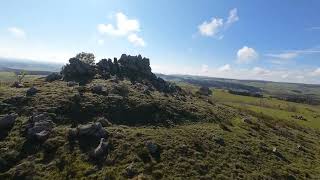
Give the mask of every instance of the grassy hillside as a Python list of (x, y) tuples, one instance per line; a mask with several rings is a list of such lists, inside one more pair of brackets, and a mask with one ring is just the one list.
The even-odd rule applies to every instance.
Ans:
[[(19, 116), (7, 136), (0, 140), (0, 179), (24, 178), (29, 179), (79, 179), (85, 177), (89, 179), (208, 179), (310, 179), (320, 177), (320, 147), (319, 140), (320, 136), (318, 119), (312, 116), (320, 114), (318, 107), (265, 98), (261, 102), (259, 98), (232, 95), (222, 90), (215, 90), (212, 97), (200, 96), (196, 93), (199, 87), (187, 84), (180, 84), (186, 94), (169, 94), (157, 91), (144, 92), (144, 84), (133, 84), (127, 80), (108, 80), (96, 79), (84, 86), (68, 86), (67, 82), (59, 81), (45, 82), (42, 78), (25, 82), (25, 88), (12, 88), (6, 85), (1, 86), (0, 100), (2, 104), (1, 115), (16, 111)], [(98, 141), (93, 141), (83, 147), (80, 141), (73, 142), (67, 139), (70, 129), (79, 125), (98, 121), (99, 117), (106, 117), (113, 124), (103, 127), (108, 133), (108, 151), (106, 155), (97, 160), (90, 159), (90, 153), (97, 147)], [(33, 113), (42, 113), (47, 111), (55, 124), (54, 128), (48, 139), (42, 143), (30, 141), (24, 132)], [(36, 87), (39, 91), (35, 96), (25, 97), (25, 93), (30, 86)], [(101, 85), (107, 94), (96, 94), (91, 88), (96, 85)], [(294, 114), (302, 115), (308, 120), (304, 121), (290, 118)], [(7, 100), (21, 95), (25, 103)], [(128, 88), (128, 94), (122, 94), (118, 87), (124, 87)], [(149, 146), (150, 142), (157, 149), (155, 154)], [(80, 92), (80, 101), (75, 99)], [(72, 109), (76, 103), (78, 111)]]

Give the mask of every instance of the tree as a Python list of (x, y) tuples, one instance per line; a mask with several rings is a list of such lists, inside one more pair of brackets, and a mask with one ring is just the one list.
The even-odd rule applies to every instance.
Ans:
[(93, 53), (90, 53), (82, 52), (78, 54), (74, 57), (76, 58), (83, 62), (87, 64), (93, 65), (95, 61), (95, 57)]

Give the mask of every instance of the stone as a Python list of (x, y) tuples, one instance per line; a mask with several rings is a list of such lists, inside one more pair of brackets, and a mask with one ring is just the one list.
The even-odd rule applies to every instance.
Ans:
[(15, 113), (11, 113), (13, 114), (8, 114), (1, 118), (0, 121), (0, 130), (7, 130), (12, 128), (14, 124), (16, 119), (19, 116)]
[(99, 85), (95, 85), (91, 87), (91, 91), (96, 94), (104, 94), (105, 92), (103, 88), (103, 86)]
[(153, 142), (149, 141), (147, 141), (146, 144), (146, 146), (148, 150), (152, 157), (156, 158), (160, 158), (160, 146), (157, 144)]
[(222, 137), (218, 137), (216, 135), (213, 139), (215, 142), (216, 143), (222, 146), (226, 145), (225, 144), (225, 142), (223, 138)]
[(18, 88), (22, 88), (25, 86), (23, 84), (16, 81), (17, 82), (14, 82), (11, 86), (11, 87)]
[(91, 155), (92, 158), (97, 159), (104, 157), (107, 153), (108, 149), (109, 146), (107, 142), (106, 143), (104, 138), (101, 138), (100, 141), (99, 145), (95, 148)]
[(59, 73), (55, 73), (57, 72), (53, 73), (52, 73), (47, 76), (46, 75), (45, 81), (50, 82), (51, 82), (62, 79), (62, 75)]
[(55, 125), (49, 116), (45, 113), (40, 113), (42, 114), (37, 114), (32, 116), (29, 121), (30, 121), (27, 127), (27, 137), (30, 139), (34, 139), (40, 141), (45, 141), (49, 136), (55, 126)]
[(85, 125), (81, 125), (77, 127), (78, 131), (78, 135), (79, 137), (84, 136), (89, 137), (93, 137), (101, 139), (102, 138), (107, 138), (108, 134), (106, 130), (102, 127), (101, 123), (97, 122), (98, 123), (90, 123)]
[(133, 178), (135, 175), (139, 174), (138, 173), (135, 167), (134, 168), (134, 163), (131, 163), (130, 165), (126, 167), (123, 174), (125, 174), (123, 175), (129, 178)]
[(39, 90), (34, 87), (32, 87), (28, 89), (26, 93), (26, 96), (34, 96), (38, 91)]
[(104, 127), (108, 127), (112, 126), (112, 123), (108, 121), (109, 120), (103, 117), (99, 117), (101, 118), (98, 118), (97, 122), (102, 123), (100, 124)]
[(71, 87), (79, 85), (77, 82), (72, 81), (68, 81), (67, 84), (68, 87)]

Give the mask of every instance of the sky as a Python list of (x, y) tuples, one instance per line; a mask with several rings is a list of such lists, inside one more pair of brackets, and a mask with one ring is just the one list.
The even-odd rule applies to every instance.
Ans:
[(230, 0), (108, 0), (2, 0), (0, 8), (0, 58), (12, 58), (47, 62), (67, 63), (69, 58), (73, 57), (80, 52), (93, 52), (97, 59), (119, 57), (124, 53), (132, 55), (141, 55), (149, 58), (153, 72), (168, 74), (185, 74), (229, 78), (267, 80), (285, 82), (311, 83), (320, 84), (320, 0), (274, 0), (262, 1), (242, 0), (236, 1)]

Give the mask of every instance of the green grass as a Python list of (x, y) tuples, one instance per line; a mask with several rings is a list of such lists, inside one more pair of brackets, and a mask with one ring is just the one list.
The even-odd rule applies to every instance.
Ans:
[[(13, 107), (7, 111), (19, 111), (19, 117), (7, 137), (0, 141), (0, 163), (9, 163), (9, 169), (0, 173), (0, 179), (13, 179), (20, 175), (24, 178), (39, 179), (129, 179), (125, 175), (126, 168), (132, 164), (134, 171), (134, 178), (139, 179), (300, 179), (316, 179), (320, 177), (320, 134), (318, 121), (310, 116), (319, 113), (319, 108), (315, 106), (293, 103), (267, 98), (262, 99), (243, 96), (233, 95), (221, 90), (214, 90), (212, 97), (205, 97), (193, 95), (199, 88), (188, 84), (181, 84), (182, 88), (188, 90), (189, 94), (185, 95), (178, 94), (170, 95), (153, 90), (149, 95), (143, 93), (138, 84), (133, 84), (126, 80), (115, 83), (109, 80), (96, 79), (84, 87), (84, 91), (81, 96), (80, 109), (81, 116), (72, 117), (60, 112), (70, 113), (69, 104), (74, 105), (72, 98), (78, 91), (78, 87), (68, 87), (66, 82), (57, 81), (50, 83), (39, 79), (25, 82), (26, 88), (18, 89), (7, 86), (0, 87), (0, 101), (19, 95), (24, 95), (28, 87), (34, 86), (40, 90), (35, 96), (29, 97), (28, 104), (21, 105), (18, 110)], [(109, 134), (107, 141), (111, 145), (107, 156), (100, 159), (100, 163), (89, 159), (89, 152), (82, 149), (77, 142), (73, 147), (67, 139), (67, 133), (72, 124), (83, 124), (93, 121), (104, 114), (114, 125), (105, 128)], [(24, 133), (29, 117), (36, 111), (43, 112), (50, 112), (55, 118), (56, 127), (50, 137), (42, 144), (31, 144), (32, 151), (28, 151), (24, 145), (27, 139)], [(95, 84), (101, 84), (108, 92), (113, 92), (114, 85), (126, 85), (129, 91), (128, 96), (117, 101), (105, 95), (92, 93), (90, 87)], [(160, 146), (160, 158), (153, 158), (145, 145), (150, 141)], [(309, 120), (305, 121), (291, 119), (292, 114), (302, 115)], [(162, 124), (164, 120), (172, 120), (171, 124)], [(145, 121), (139, 121), (145, 117), (151, 117)], [(112, 114), (114, 109), (121, 114)], [(115, 120), (119, 115), (122, 121)], [(9, 113), (1, 109), (2, 114)], [(161, 123), (151, 123), (158, 120)], [(97, 147), (87, 147), (93, 150)], [(158, 111), (151, 111), (156, 107)], [(274, 147), (277, 151), (273, 152)]]
[[(214, 90), (213, 100), (220, 103), (226, 104), (239, 109), (253, 111), (257, 113), (262, 113), (277, 119), (296, 121), (297, 122), (304, 125), (315, 128), (320, 128), (320, 106), (315, 106), (284, 101), (272, 98), (260, 98), (244, 96), (237, 95), (231, 94), (225, 91), (221, 90)], [(301, 115), (307, 119), (307, 121), (299, 120), (292, 117), (294, 115)]]

